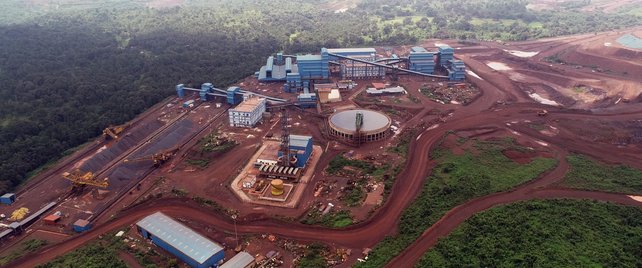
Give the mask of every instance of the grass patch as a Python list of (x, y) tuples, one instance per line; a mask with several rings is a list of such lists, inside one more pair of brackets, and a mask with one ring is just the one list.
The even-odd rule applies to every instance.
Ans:
[(409, 100), (410, 100), (414, 103), (421, 103), (421, 100), (413, 95), (409, 94), (407, 96)]
[(237, 145), (237, 143), (226, 138), (220, 135), (216, 132), (211, 133), (200, 139), (198, 145), (203, 153), (213, 153), (211, 152), (220, 153), (224, 153), (230, 150)]
[(190, 165), (195, 166), (200, 168), (204, 168), (208, 166), (210, 161), (207, 159), (187, 159), (186, 162)]
[(336, 155), (331, 161), (326, 169), (326, 172), (333, 175), (339, 174), (345, 167), (352, 167), (360, 169), (367, 174), (371, 174), (376, 171), (377, 168), (372, 164), (366, 161), (350, 159), (346, 158), (341, 155)]
[(556, 159), (536, 158), (531, 162), (523, 165), (516, 163), (502, 154), (502, 150), (510, 148), (516, 150), (523, 149), (515, 144), (513, 139), (506, 138), (492, 141), (474, 141), (477, 152), (473, 154), (470, 150), (461, 155), (455, 155), (449, 150), (438, 148), (439, 153), (434, 155), (438, 164), (424, 184), (421, 192), (417, 198), (403, 213), (398, 226), (399, 234), (393, 237), (387, 237), (375, 247), (371, 253), (367, 262), (359, 263), (354, 267), (382, 267), (393, 257), (403, 250), (428, 228), (443, 216), (448, 210), (473, 198), (487, 195), (491, 193), (507, 190), (517, 185), (533, 179), (556, 165)]
[(302, 257), (297, 264), (296, 267), (309, 268), (322, 268), (329, 267), (325, 259), (324, 254), (328, 249), (323, 245), (315, 243), (309, 246), (305, 251)]
[(410, 142), (417, 136), (418, 132), (415, 128), (410, 130), (404, 130), (401, 134), (397, 143), (394, 147), (388, 147), (387, 150), (389, 152), (396, 153), (400, 155), (405, 157), (407, 155), (409, 147)]
[(47, 245), (47, 241), (38, 239), (30, 239), (22, 242), (18, 249), (5, 256), (0, 257), (0, 266), (6, 265), (8, 263), (12, 261), (34, 252), (44, 246)]
[(569, 171), (562, 182), (562, 185), (573, 188), (593, 190), (639, 194), (642, 193), (642, 171), (627, 166), (619, 165), (612, 166), (601, 164), (586, 156), (574, 154), (566, 157), (571, 167)]
[(466, 221), (424, 255), (416, 267), (459, 267), (463, 266), (476, 267), (642, 267), (642, 252), (639, 247), (642, 243), (642, 210), (638, 208), (620, 206), (612, 204), (592, 201), (557, 200), (522, 202), (494, 208), (476, 215)]
[(348, 207), (354, 207), (360, 205), (366, 196), (365, 188), (365, 181), (358, 180), (360, 181), (350, 181), (344, 190), (343, 195), (339, 199), (345, 203)]
[(183, 189), (176, 188), (172, 188), (171, 191), (171, 193), (177, 197), (184, 197), (188, 195), (190, 193), (187, 190)]
[(528, 126), (532, 129), (539, 131), (541, 131), (545, 129), (546, 128), (544, 124), (538, 123), (530, 123)]
[(548, 56), (543, 59), (545, 61), (549, 63), (562, 64), (566, 63), (565, 62), (560, 56), (559, 54), (553, 54), (555, 55)]
[(329, 227), (338, 228), (349, 226), (353, 223), (353, 219), (351, 213), (347, 210), (342, 210), (338, 211), (334, 210), (324, 215), (319, 210), (317, 206), (313, 206), (308, 212), (300, 221), (300, 222), (304, 224), (315, 225), (321, 225)]
[(39, 266), (41, 268), (58, 268), (75, 267), (100, 268), (105, 267), (124, 268), (128, 267), (123, 261), (118, 258), (117, 252), (126, 248), (123, 242), (117, 241), (108, 244), (103, 241), (99, 241), (73, 251), (57, 258), (50, 262)]
[(586, 87), (580, 86), (576, 86), (572, 88), (573, 91), (577, 93), (584, 93), (588, 92), (588, 89)]

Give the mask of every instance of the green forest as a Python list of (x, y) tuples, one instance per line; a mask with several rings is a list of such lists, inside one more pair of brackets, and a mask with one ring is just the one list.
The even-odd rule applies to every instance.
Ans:
[(625, 14), (586, 14), (569, 9), (537, 12), (526, 8), (527, 2), (522, 0), (426, 1), (394, 0), (359, 0), (356, 7), (342, 12), (329, 8), (338, 1), (310, 0), (297, 1), (227, 0), (188, 0), (179, 6), (164, 8), (149, 8), (148, 1), (104, 0), (100, 1), (66, 0), (30, 1), (8, 0), (0, 2), (4, 14), (0, 18), (0, 148), (0, 192), (10, 191), (23, 182), (38, 168), (67, 154), (74, 148), (99, 135), (106, 126), (125, 122), (173, 93), (174, 84), (181, 83), (196, 86), (206, 81), (224, 87), (255, 72), (268, 54), (281, 50), (291, 52), (316, 52), (321, 47), (345, 47), (371, 45), (410, 44), (430, 37), (463, 39), (504, 40), (518, 40), (584, 32), (592, 32), (641, 24), (642, 18)]
[(634, 207), (627, 207), (593, 201), (550, 200), (521, 202), (491, 209), (476, 215), (466, 221), (445, 238), (441, 239), (434, 248), (427, 252), (416, 267), (642, 267), (642, 210)]

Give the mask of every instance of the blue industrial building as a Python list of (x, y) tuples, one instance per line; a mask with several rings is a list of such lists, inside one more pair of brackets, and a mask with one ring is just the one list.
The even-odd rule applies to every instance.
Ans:
[(14, 193), (6, 193), (0, 197), (0, 203), (5, 204), (12, 204), (14, 201), (15, 203), (16, 196)]
[(267, 58), (266, 65), (261, 67), (259, 71), (255, 74), (260, 82), (268, 82), (287, 81), (287, 76), (291, 73), (298, 73), (298, 68), (297, 64), (293, 62), (293, 56), (284, 56), (283, 53), (277, 53), (276, 59), (273, 55)]
[(329, 79), (329, 57), (327, 48), (321, 48), (321, 55), (305, 55), (297, 56), (298, 71), (301, 76), (302, 80), (319, 79)]
[[(376, 61), (376, 50), (373, 48), (336, 48), (334, 49), (327, 49), (328, 53), (349, 57), (356, 58), (369, 61)], [(335, 61), (340, 59), (330, 55), (330, 60)]]
[(200, 99), (202, 101), (207, 101), (207, 93), (210, 93), (214, 87), (213, 84), (209, 83), (205, 83), (201, 85), (201, 89), (199, 93)]
[(412, 47), (410, 52), (409, 59), (409, 69), (415, 71), (428, 74), (433, 74), (435, 67), (434, 52), (428, 52), (425, 48), (421, 47)]
[(160, 212), (157, 212), (148, 216), (136, 223), (137, 228), (140, 234), (145, 238), (149, 239), (156, 245), (173, 254), (192, 267), (202, 268), (211, 267), (217, 267), (220, 262), (224, 259), (224, 251), (221, 246), (195, 232), (182, 224)]
[(178, 84), (176, 87), (176, 91), (179, 98), (183, 98), (185, 93), (185, 91), (184, 93), (185, 88), (184, 84)]
[(300, 75), (297, 71), (297, 73), (291, 73), (287, 74), (286, 79), (286, 83), (284, 86), (284, 91), (288, 93), (297, 93), (299, 89), (303, 88), (303, 83)]
[[(311, 136), (295, 135), (289, 135), (289, 149), (297, 158), (296, 167), (301, 168), (305, 167), (313, 151), (313, 142)], [(279, 152), (278, 155), (280, 157), (283, 155), (282, 152)]]
[(292, 151), (296, 151), (297, 161), (296, 165), (300, 168), (304, 167), (307, 163), (307, 162), (311, 155), (313, 150), (313, 146), (312, 137), (310, 136), (294, 135), (289, 135), (289, 149)]
[(447, 62), (454, 59), (454, 49), (451, 47), (447, 45), (443, 45), (438, 47), (439, 65), (443, 67), (444, 67), (449, 63)]
[(297, 97), (297, 102), (300, 108), (313, 108), (317, 106), (317, 98), (315, 93), (309, 93), (307, 89), (306, 89), (304, 93), (299, 94)]
[(232, 105), (236, 105), (242, 102), (243, 101), (243, 97), (240, 92), (241, 89), (238, 87), (230, 87), (226, 90), (227, 102), (228, 104)]
[[(449, 61), (454, 60), (454, 49), (447, 45), (438, 46), (438, 52), (431, 52), (422, 47), (417, 46), (411, 48), (410, 55), (406, 58), (399, 58), (396, 54), (389, 59), (377, 60), (377, 54), (375, 48), (338, 48), (330, 49), (322, 48), (319, 55), (310, 55), (286, 56), (281, 53), (269, 57), (266, 64), (256, 74), (259, 80), (263, 82), (276, 81), (285, 81), (283, 88), (286, 93), (295, 93), (304, 92), (297, 98), (302, 108), (315, 107), (310, 102), (317, 97), (310, 95), (311, 84), (316, 80), (329, 80), (330, 72), (329, 64), (340, 65), (341, 77), (345, 79), (384, 78), (386, 74), (386, 68), (401, 72), (408, 72), (429, 77), (446, 78), (453, 80), (462, 80), (461, 76), (462, 72), (453, 70), (453, 75), (435, 75), (435, 68), (438, 64), (447, 71), (450, 65)], [(408, 64), (408, 70), (399, 69), (391, 64), (405, 60)]]
[(460, 81), (465, 79), (466, 68), (464, 62), (460, 60), (450, 60), (448, 63), (447, 68), (449, 79), (449, 80), (454, 81)]

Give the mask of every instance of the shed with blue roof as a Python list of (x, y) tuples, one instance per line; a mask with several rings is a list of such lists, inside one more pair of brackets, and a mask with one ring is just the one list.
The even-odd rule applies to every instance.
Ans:
[(203, 268), (210, 267), (217, 267), (220, 262), (224, 259), (224, 252), (223, 247), (199, 234), (182, 224), (160, 212), (157, 212), (144, 218), (135, 224), (140, 234), (145, 238), (149, 239), (156, 245), (173, 254), (191, 267)]

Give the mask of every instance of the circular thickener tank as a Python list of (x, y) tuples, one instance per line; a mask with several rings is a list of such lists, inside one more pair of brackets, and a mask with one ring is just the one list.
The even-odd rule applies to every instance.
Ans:
[(377, 141), (387, 137), (391, 124), (391, 119), (386, 115), (378, 111), (363, 109), (356, 109), (337, 112), (329, 117), (330, 135), (340, 139), (358, 142), (364, 142)]

